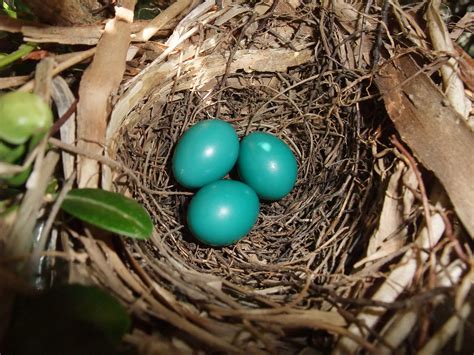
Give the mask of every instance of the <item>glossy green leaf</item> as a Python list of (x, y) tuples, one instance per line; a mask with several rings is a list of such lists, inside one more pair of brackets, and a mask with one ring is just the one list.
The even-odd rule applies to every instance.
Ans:
[(6, 182), (9, 186), (18, 187), (24, 184), (27, 180), (32, 170), (32, 165), (29, 165), (22, 171), (16, 174), (9, 176), (4, 176), (0, 177), (0, 180), (2, 180)]
[(145, 208), (135, 201), (120, 194), (98, 189), (83, 188), (69, 191), (62, 205), (62, 209), (71, 215), (84, 221), (108, 231), (122, 235), (138, 239), (148, 239), (151, 235), (153, 229), (153, 225), (150, 217)]
[[(12, 164), (21, 164), (21, 159), (24, 154), (26, 149), (24, 144), (18, 145), (13, 145), (5, 143), (0, 140), (0, 162), (4, 162)], [(29, 166), (22, 171), (13, 175), (4, 175), (0, 176), (0, 181), (4, 181), (10, 186), (20, 186), (24, 184), (28, 178), (33, 167)]]
[(10, 92), (0, 97), (0, 116), (1, 120), (0, 131), (0, 138), (6, 142), (12, 144), (24, 144), (33, 137), (42, 136), (46, 133), (52, 125), (53, 119), (53, 115), (49, 106), (37, 95), (25, 92)]
[(131, 322), (129, 315), (124, 308), (115, 298), (98, 288), (78, 285), (67, 285), (55, 288), (36, 296), (22, 297), (17, 300), (14, 310), (11, 327), (6, 339), (7, 353), (19, 354), (117, 354), (117, 348), (125, 334), (130, 330)]
[(25, 152), (25, 145), (21, 144), (22, 145), (13, 145), (5, 144), (4, 142), (0, 141), (0, 161), (2, 162), (11, 163), (15, 163)]

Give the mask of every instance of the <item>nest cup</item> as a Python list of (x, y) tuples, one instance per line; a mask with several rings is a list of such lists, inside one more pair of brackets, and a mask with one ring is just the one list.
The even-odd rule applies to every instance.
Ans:
[[(126, 247), (139, 261), (144, 270), (157, 284), (162, 285), (181, 302), (202, 312), (211, 312), (201, 321), (227, 322), (237, 328), (224, 335), (229, 342), (247, 327), (244, 314), (246, 310), (292, 307), (296, 309), (319, 308), (324, 304), (317, 286), (338, 283), (350, 264), (352, 253), (364, 230), (363, 220), (369, 208), (367, 201), (373, 194), (373, 159), (367, 144), (369, 127), (356, 107), (340, 105), (334, 99), (355, 100), (359, 90), (350, 89), (341, 94), (352, 75), (327, 59), (319, 63), (308, 63), (290, 68), (285, 72), (238, 72), (215, 78), (211, 88), (171, 91), (167, 97), (154, 98), (153, 92), (139, 104), (128, 123), (121, 128), (114, 142), (116, 150), (115, 158), (136, 175), (136, 180), (119, 176), (114, 180), (117, 188), (124, 188), (147, 208), (155, 223), (155, 232), (149, 242), (127, 241)], [(240, 138), (253, 131), (269, 132), (280, 138), (290, 146), (298, 162), (298, 177), (294, 189), (284, 199), (274, 202), (262, 202), (258, 221), (249, 234), (235, 245), (223, 248), (208, 247), (194, 240), (186, 225), (186, 211), (193, 192), (181, 187), (173, 178), (171, 164), (174, 147), (183, 133), (198, 121), (217, 117), (232, 124)], [(213, 308), (231, 307), (236, 313), (226, 317), (212, 315)], [(248, 336), (238, 341), (251, 347), (261, 347), (260, 340)], [(189, 78), (175, 78), (174, 87)], [(276, 332), (275, 343), (286, 343)], [(268, 326), (256, 323), (255, 329)]]
[[(370, 269), (355, 269), (354, 264), (364, 255), (382, 204), (386, 184), (381, 184), (380, 165), (387, 168), (382, 175), (397, 164), (396, 155), (387, 154), (377, 161), (373, 154), (379, 145), (373, 132), (392, 129), (383, 118), (381, 103), (361, 100), (366, 83), (363, 79), (365, 58), (357, 54), (357, 38), (348, 36), (336, 13), (322, 7), (305, 5), (286, 13), (290, 5), (284, 3), (256, 22), (249, 13), (259, 16), (257, 7), (231, 15), (223, 10), (190, 13), (183, 22), (186, 30), (199, 28), (200, 32), (179, 47), (181, 52), (158, 58), (127, 84), (117, 99), (108, 133), (109, 155), (123, 165), (122, 171), (104, 170), (105, 186), (131, 195), (145, 206), (154, 220), (155, 230), (150, 241), (124, 240), (122, 258), (130, 276), (143, 280), (147, 294), (138, 302), (109, 284), (118, 296), (130, 304), (138, 325), (127, 340), (144, 352), (163, 351), (190, 352), (194, 349), (230, 352), (296, 352), (315, 347), (322, 350), (333, 349), (338, 335), (352, 340), (351, 349), (374, 349), (359, 332), (346, 329), (353, 319), (345, 311), (348, 304), (355, 313), (363, 306), (349, 300), (371, 293)], [(193, 238), (186, 225), (187, 206), (194, 193), (180, 186), (173, 178), (171, 164), (174, 147), (184, 132), (199, 121), (217, 117), (232, 124), (240, 139), (250, 132), (263, 131), (276, 135), (290, 146), (298, 162), (298, 179), (292, 192), (279, 202), (262, 202), (258, 221), (250, 233), (235, 245), (222, 248), (207, 247)], [(401, 228), (416, 224), (420, 216), (417, 202)], [(140, 294), (144, 290), (133, 283), (125, 282), (131, 294)], [(167, 44), (172, 47), (174, 38), (187, 32), (179, 25)], [(219, 27), (208, 25), (210, 16)], [(265, 27), (271, 28), (275, 35), (270, 36)]]
[[(330, 114), (331, 104), (307, 115), (298, 111), (307, 104), (313, 91), (302, 85), (293, 101), (285, 97), (272, 100), (275, 90), (259, 84), (258, 74), (242, 75), (238, 78), (243, 87), (226, 87), (217, 93), (196, 91), (180, 93), (178, 98), (150, 110), (145, 108), (141, 112), (144, 116), (134, 125), (125, 127), (122, 134), (124, 138), (123, 144), (119, 146), (118, 153), (125, 165), (140, 176), (140, 182), (127, 185), (133, 195), (145, 205), (155, 221), (156, 231), (153, 240), (145, 245), (135, 246), (147, 250), (151, 261), (161, 258), (159, 245), (165, 247), (179, 259), (183, 266), (199, 272), (209, 273), (248, 288), (247, 301), (258, 303), (251, 294), (256, 289), (267, 290), (269, 299), (275, 302), (285, 302), (302, 291), (301, 280), (307, 278), (306, 271), (311, 269), (321, 282), (325, 282), (332, 274), (344, 272), (344, 264), (348, 256), (347, 251), (359, 236), (360, 221), (364, 208), (364, 198), (371, 188), (370, 175), (371, 158), (365, 144), (358, 142), (361, 133), (357, 126), (360, 122), (354, 110), (342, 110), (335, 115)], [(197, 242), (186, 228), (186, 210), (193, 192), (179, 186), (172, 176), (171, 161), (174, 147), (183, 132), (198, 121), (217, 117), (233, 124), (240, 138), (253, 131), (264, 131), (276, 135), (289, 145), (297, 158), (299, 168), (297, 182), (290, 195), (277, 202), (262, 202), (259, 219), (250, 233), (235, 245), (225, 248), (211, 248)], [(323, 95), (330, 99), (335, 83), (320, 83), (315, 95)], [(290, 71), (290, 76), (304, 77), (310, 71), (304, 67)], [(281, 89), (282, 83), (276, 75), (265, 75), (266, 79), (271, 78)], [(358, 172), (359, 183), (354, 178), (354, 172)], [(237, 178), (235, 172), (231, 172), (231, 177)]]

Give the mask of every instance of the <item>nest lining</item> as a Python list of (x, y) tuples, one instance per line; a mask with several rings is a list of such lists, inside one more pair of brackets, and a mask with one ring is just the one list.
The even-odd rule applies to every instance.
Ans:
[[(127, 186), (146, 207), (155, 220), (156, 236), (149, 244), (138, 248), (147, 250), (150, 260), (163, 259), (163, 246), (187, 267), (200, 272), (209, 273), (238, 286), (242, 286), (252, 294), (264, 294), (274, 302), (286, 302), (302, 290), (302, 279), (306, 279), (309, 272), (319, 285), (345, 272), (349, 253), (360, 236), (361, 219), (365, 214), (365, 199), (372, 194), (372, 157), (367, 145), (368, 132), (359, 113), (351, 107), (340, 106), (334, 102), (334, 95), (348, 82), (343, 70), (334, 70), (317, 83), (310, 81), (275, 99), (275, 93), (314, 74), (315, 68), (310, 65), (292, 69), (282, 81), (281, 75), (265, 73), (248, 75), (243, 73), (229, 78), (227, 86), (218, 92), (191, 91), (176, 93), (163, 104), (147, 104), (141, 109), (138, 123), (122, 130), (124, 139), (118, 151), (124, 165), (140, 174), (140, 183)], [(174, 145), (185, 130), (200, 120), (216, 117), (218, 111), (220, 118), (229, 122), (235, 127), (239, 137), (256, 130), (271, 132), (289, 144), (297, 159), (299, 168), (296, 186), (288, 196), (277, 202), (262, 202), (258, 221), (248, 236), (232, 246), (224, 248), (210, 248), (197, 242), (186, 228), (185, 215), (192, 192), (182, 188), (175, 182), (171, 172), (171, 159)], [(357, 90), (348, 90), (346, 99), (355, 98)], [(245, 294), (246, 303), (254, 297)]]

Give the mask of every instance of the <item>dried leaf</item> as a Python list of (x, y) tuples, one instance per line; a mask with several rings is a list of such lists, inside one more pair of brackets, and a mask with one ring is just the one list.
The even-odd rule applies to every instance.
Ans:
[[(369, 245), (367, 251), (367, 256), (370, 256), (374, 253), (383, 248), (383, 244), (390, 240), (396, 239), (401, 247), (404, 243), (407, 232), (407, 228), (402, 226), (405, 219), (404, 212), (403, 199), (406, 194), (412, 195), (412, 192), (404, 187), (402, 178), (404, 173), (405, 174), (415, 175), (412, 170), (406, 170), (406, 166), (403, 162), (399, 162), (395, 170), (391, 176), (385, 195), (382, 211), (380, 215), (380, 220), (379, 225), (374, 235), (369, 242)], [(416, 185), (414, 186), (416, 190)]]
[(400, 24), (402, 31), (406, 34), (407, 38), (411, 40), (417, 47), (423, 48), (427, 48), (426, 36), (422, 28), (418, 24), (416, 18), (416, 14), (410, 11), (405, 11), (400, 5), (397, 0), (392, 3), (394, 14)]
[[(429, 223), (432, 225), (433, 235), (429, 235), (427, 226), (422, 228), (417, 237), (415, 242), (417, 246), (407, 252), (402, 259), (399, 264), (392, 268), (384, 283), (383, 283), (371, 298), (376, 301), (381, 301), (390, 303), (397, 299), (400, 294), (409, 286), (412, 281), (418, 266), (419, 262), (423, 263), (428, 259), (428, 254), (417, 254), (418, 248), (428, 248), (433, 247), (437, 244), (444, 232), (444, 223), (439, 213), (431, 216)], [(367, 334), (367, 329), (359, 326), (361, 322), (370, 329), (373, 328), (378, 321), (385, 313), (387, 309), (380, 307), (367, 307), (360, 312), (357, 316), (358, 322), (352, 324), (347, 328), (350, 332), (356, 335), (365, 337)], [(360, 345), (348, 337), (341, 337), (333, 354), (339, 354), (356, 353)]]
[[(361, 10), (353, 5), (352, 4), (357, 4), (357, 2), (349, 2), (342, 0), (326, 0), (326, 6), (333, 10), (336, 16), (341, 23), (341, 24), (349, 33), (353, 33), (356, 29)], [(376, 25), (372, 19), (366, 17), (366, 23), (367, 29), (372, 30), (376, 28)]]
[(132, 302), (135, 298), (132, 292), (122, 281), (115, 272), (115, 271), (110, 264), (98, 244), (104, 242), (99, 241), (92, 238), (84, 237), (80, 237), (80, 240), (83, 245), (89, 257), (101, 272), (103, 279), (104, 284), (105, 284), (124, 300), (128, 302)]
[[(62, 117), (69, 109), (74, 102), (75, 98), (68, 85), (62, 77), (58, 76), (53, 80), (52, 95), (59, 117)], [(68, 120), (60, 127), (60, 131), (61, 141), (67, 144), (74, 144), (76, 135), (76, 124), (75, 113), (72, 113)], [(62, 151), (62, 162), (64, 175), (65, 179), (70, 177), (74, 170), (75, 156), (65, 151)]]
[(251, 319), (258, 319), (265, 322), (278, 324), (286, 329), (310, 328), (315, 329), (327, 329), (330, 331), (337, 327), (343, 327), (347, 325), (346, 321), (342, 316), (335, 312), (329, 311), (329, 312), (312, 309), (304, 312), (297, 312), (286, 314), (269, 315), (261, 316), (246, 315), (246, 318)]
[(449, 318), (449, 319), (430, 339), (421, 350), (419, 350), (417, 354), (422, 355), (427, 355), (436, 354), (440, 352), (445, 346), (450, 338), (459, 331), (469, 316), (471, 312), (471, 305), (467, 301), (463, 306), (459, 312)]
[[(391, 354), (392, 352), (385, 344), (390, 345), (393, 349), (398, 349), (402, 343), (411, 333), (413, 328), (418, 321), (418, 309), (414, 308), (399, 312), (397, 312), (388, 322), (382, 331), (384, 342), (378, 345), (377, 354)], [(436, 274), (436, 284), (440, 287), (451, 287), (457, 284), (462, 274), (465, 272), (466, 266), (461, 260), (457, 259), (446, 267), (440, 267), (441, 270)], [(444, 299), (441, 297), (440, 301)]]
[(474, 23), (474, 12), (467, 12), (457, 23), (450, 34), (450, 38), (454, 41), (456, 41), (464, 32), (468, 30), (468, 27), (473, 25)]
[[(457, 73), (458, 69), (458, 64), (454, 58), (450, 58), (447, 63), (441, 67), (441, 73), (443, 80), (443, 84), (446, 95), (449, 101), (455, 110), (467, 120), (470, 108), (466, 101), (463, 84)], [(438, 51), (443, 51), (455, 56), (455, 51), (446, 26), (440, 14), (439, 9), (441, 4), (441, 0), (431, 0), (427, 8), (426, 17), (430, 35), (434, 49)]]
[[(33, 172), (27, 185), (27, 191), (22, 201), (15, 223), (7, 240), (5, 251), (6, 255), (14, 256), (19, 255), (24, 255), (29, 252), (33, 242), (32, 235), (40, 210), (43, 204), (44, 195), (51, 177), (54, 172), (59, 156), (56, 152), (51, 151), (43, 158), (41, 155), (36, 161)], [(42, 153), (46, 146), (46, 144), (40, 144)]]
[[(40, 25), (35, 23), (11, 18), (6, 18), (0, 15), (0, 30), (12, 33), (23, 33), (25, 41), (30, 41), (36, 43), (52, 43), (78, 45), (96, 45), (101, 37), (104, 30), (104, 25), (102, 24), (69, 27)], [(161, 29), (154, 33), (155, 36), (167, 36), (175, 24), (173, 19), (162, 26)], [(141, 31), (148, 26), (148, 21), (135, 21), (131, 26), (131, 33), (136, 33)]]
[(459, 57), (458, 61), (459, 65), (459, 75), (462, 80), (469, 90), (474, 91), (474, 59), (470, 57), (470, 55), (465, 52), (463, 48), (456, 44), (455, 43), (455, 48), (460, 57)]
[(22, 85), (23, 84), (27, 82), (30, 78), (30, 76), (14, 76), (16, 77), (12, 77), (0, 78), (0, 90), (11, 88)]
[(48, 26), (41, 25), (37, 25), (36, 23), (29, 21), (17, 19), (14, 19), (8, 16), (0, 16), (0, 31), (3, 31), (13, 33), (19, 33), (22, 31), (22, 27), (24, 26), (28, 26), (33, 25), (37, 26), (39, 28), (46, 27)]
[(446, 99), (428, 76), (421, 72), (415, 62), (410, 57), (406, 56), (388, 64), (376, 78), (376, 82), (383, 95), (387, 111), (401, 136), (425, 167), (433, 171), (446, 190), (455, 208), (456, 212), (470, 235), (474, 238), (474, 190), (471, 185), (474, 174), (474, 137), (473, 133), (458, 114), (446, 103)]
[[(67, 59), (60, 61), (58, 65), (53, 69), (51, 74), (54, 76), (71, 67), (87, 59), (93, 55), (97, 49), (92, 48), (87, 50), (79, 52), (67, 54)], [(31, 80), (21, 87), (18, 91), (30, 91), (34, 89), (35, 84), (35, 80)]]
[(77, 45), (96, 45), (102, 34), (103, 30), (102, 26), (95, 25), (83, 26), (76, 26), (68, 27), (54, 26), (40, 27), (36, 26), (22, 26), (21, 31), (25, 38), (25, 40), (37, 43), (53, 43)]

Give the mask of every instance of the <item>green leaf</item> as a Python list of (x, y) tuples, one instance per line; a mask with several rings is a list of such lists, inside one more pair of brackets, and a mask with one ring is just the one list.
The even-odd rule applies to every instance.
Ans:
[(111, 344), (118, 345), (125, 333), (129, 331), (131, 324), (130, 317), (122, 305), (112, 296), (97, 287), (88, 287), (80, 285), (68, 285), (55, 289), (50, 293), (49, 298), (50, 301), (61, 304), (61, 308), (65, 317), (78, 320), (91, 325), (102, 332)]
[(129, 315), (124, 308), (115, 298), (98, 288), (78, 285), (66, 285), (54, 288), (37, 296), (20, 297), (15, 304), (11, 327), (6, 339), (7, 353), (18, 354), (116, 354), (124, 334), (130, 330), (131, 322)]
[(37, 46), (38, 45), (34, 44), (26, 43), (28, 44), (23, 44), (15, 51), (1, 58), (0, 59), (0, 70), (3, 69), (16, 61), (20, 59), (34, 50)]
[(1, 120), (0, 131), (0, 138), (8, 143), (17, 145), (25, 143), (34, 136), (36, 143), (41, 139), (37, 136), (44, 136), (52, 125), (53, 119), (53, 115), (50, 107), (44, 102), (40, 96), (30, 93), (29, 92), (10, 92), (0, 97), (0, 116)]
[(27, 180), (32, 170), (32, 165), (28, 165), (30, 166), (25, 167), (25, 169), (18, 173), (10, 176), (1, 176), (0, 179), (1, 180), (5, 181), (9, 186), (18, 187), (24, 184)]
[(46, 194), (56, 194), (59, 188), (59, 184), (57, 179), (54, 177), (53, 177), (48, 184), (46, 191)]
[(98, 189), (83, 188), (69, 191), (61, 207), (69, 214), (84, 221), (108, 231), (122, 235), (138, 239), (147, 239), (152, 235), (153, 225), (151, 219), (145, 208), (135, 201), (120, 194)]
[(12, 18), (17, 19), (17, 13), (12, 9), (10, 7), (6, 2), (3, 2), (3, 10), (7, 15), (8, 16)]
[(3, 162), (10, 163), (14, 163), (21, 157), (22, 157), (25, 151), (25, 145), (21, 144), (22, 145), (10, 145), (0, 141), (0, 161)]

